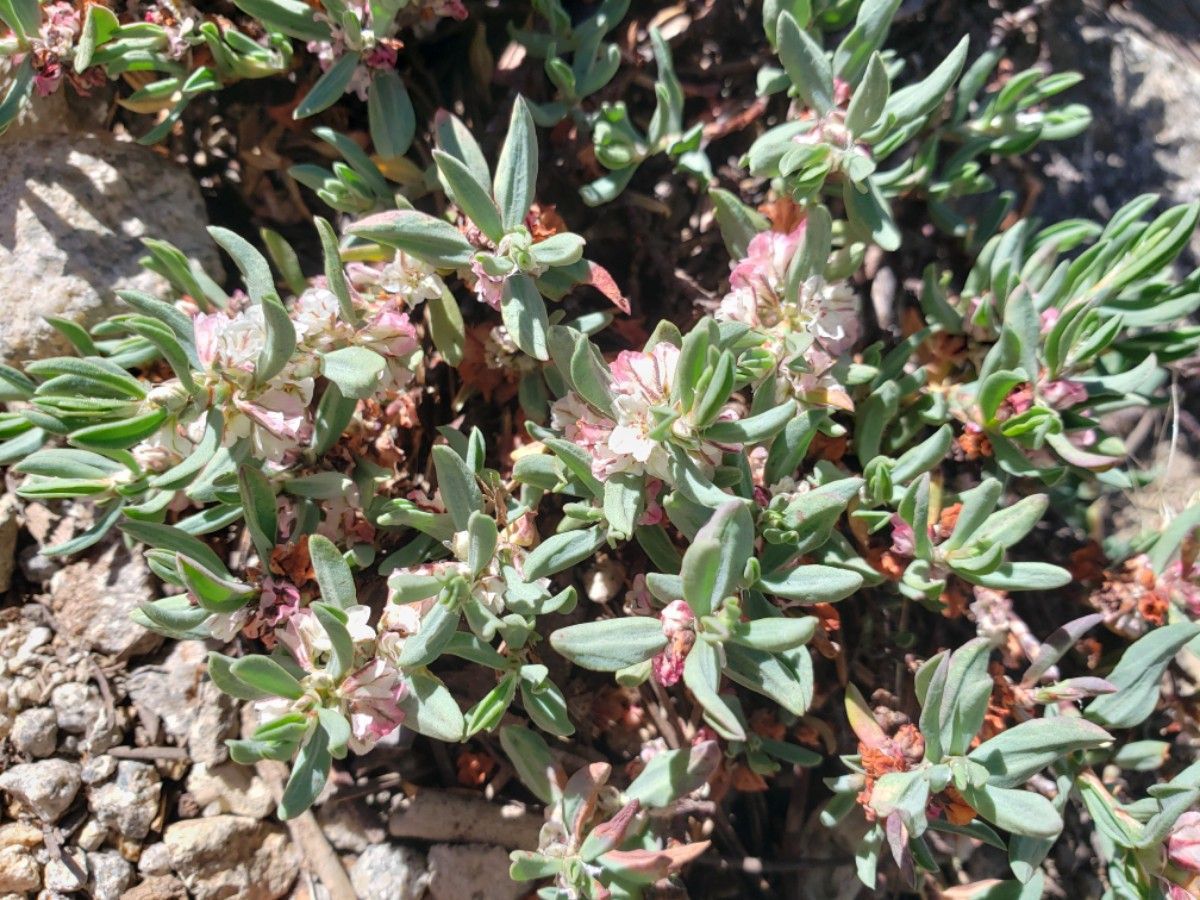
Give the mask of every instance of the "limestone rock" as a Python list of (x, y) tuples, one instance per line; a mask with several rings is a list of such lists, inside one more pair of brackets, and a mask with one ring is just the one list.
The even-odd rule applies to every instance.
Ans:
[(96, 900), (118, 900), (133, 881), (133, 867), (119, 852), (110, 850), (87, 854), (90, 871), (89, 886), (90, 895)]
[(213, 767), (228, 760), (228, 751), (224, 743), (226, 738), (235, 737), (237, 722), (235, 701), (218, 690), (203, 674), (206, 667), (207, 649), (202, 641), (183, 641), (174, 644), (162, 663), (136, 667), (128, 675), (127, 686), (131, 697), (140, 710), (153, 714), (161, 720), (164, 730), (178, 741), (187, 743), (190, 759)]
[(95, 652), (126, 658), (150, 652), (161, 643), (162, 637), (131, 622), (130, 615), (140, 604), (157, 598), (150, 571), (140, 553), (131, 553), (114, 541), (98, 552), (55, 573), (51, 580), (50, 605), (67, 638), (79, 641)]
[(57, 739), (57, 724), (54, 710), (47, 707), (35, 707), (22, 712), (15, 717), (10, 735), (10, 740), (18, 753), (37, 758), (47, 757), (54, 752)]
[(56, 822), (72, 803), (81, 785), (80, 765), (61, 759), (51, 759), (15, 766), (0, 774), (0, 789), (7, 792), (45, 822)]
[(170, 852), (172, 866), (196, 900), (219, 900), (236, 897), (246, 900), (274, 900), (286, 894), (296, 876), (301, 861), (288, 839), (286, 830), (278, 825), (241, 816), (221, 815), (175, 822), (166, 829), (163, 839)]
[(268, 817), (275, 809), (276, 803), (266, 783), (255, 775), (252, 768), (231, 763), (210, 768), (202, 763), (197, 763), (190, 771), (186, 782), (187, 790), (206, 815), (226, 813), (260, 819)]
[[(70, 346), (42, 318), (57, 315), (88, 327), (125, 308), (113, 293), (120, 288), (162, 293), (165, 280), (142, 269), (137, 260), (145, 254), (140, 237), (166, 238), (219, 279), (221, 272), (215, 247), (204, 229), (206, 217), (200, 192), (188, 173), (147, 148), (100, 137), (52, 136), (6, 143), (0, 177), (0, 308), (5, 309), (5, 327), (0, 330), (0, 362), (12, 364), (67, 352)], [(36, 288), (29, 275), (37, 273)]]
[(19, 846), (0, 847), (0, 894), (15, 893), (20, 894), (35, 891), (41, 886), (41, 871), (36, 859), (27, 849)]
[(187, 889), (179, 879), (171, 875), (158, 875), (146, 879), (121, 895), (121, 900), (187, 900), (188, 896)]
[(412, 848), (391, 844), (378, 844), (368, 848), (360, 855), (351, 872), (351, 881), (359, 900), (419, 900), (425, 894), (428, 878), (424, 854)]
[(510, 863), (508, 853), (500, 847), (476, 844), (436, 844), (430, 848), (428, 857), (430, 874), (429, 891), (432, 900), (516, 900), (527, 892), (527, 886), (512, 881), (508, 874)]
[(90, 790), (89, 805), (97, 821), (126, 838), (141, 840), (147, 836), (158, 811), (162, 785), (157, 771), (153, 765), (131, 760), (123, 760), (118, 763), (116, 780)]

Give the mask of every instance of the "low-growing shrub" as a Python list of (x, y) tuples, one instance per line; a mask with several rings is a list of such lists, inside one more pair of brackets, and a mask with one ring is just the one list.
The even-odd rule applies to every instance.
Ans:
[[(332, 130), (322, 133), (346, 162), (292, 171), (335, 209), (358, 215), (339, 229), (318, 218), (319, 276), (274, 232), (262, 235), (270, 258), (228, 229), (210, 230), (242, 277), (230, 291), (163, 239), (147, 241), (146, 265), (170, 281), (170, 299), (125, 291), (128, 310), (89, 329), (55, 320), (78, 353), (0, 369), (0, 460), (18, 474), (21, 497), (92, 502), (95, 525), (46, 554), (75, 554), (117, 533), (140, 545), (167, 594), (136, 613), (137, 623), (171, 637), (229, 643), (208, 659), (212, 682), (256, 710), (258, 728), (228, 746), (235, 761), (284, 760), (292, 770), (278, 813), (291, 818), (318, 800), (338, 759), (366, 752), (401, 726), (443, 742), (495, 731), (522, 783), (548, 810), (539, 850), (513, 853), (512, 878), (542, 883), (541, 897), (635, 897), (707, 851), (705, 834), (679, 803), (736, 772), (743, 790), (794, 767), (821, 768), (823, 822), (851, 821), (860, 880), (892, 888), (950, 872), (946, 836), (1003, 853), (1012, 877), (969, 896), (1041, 897), (1047, 856), (1068, 820), (1087, 823), (1112, 897), (1185, 896), (1200, 871), (1194, 848), (1200, 766), (1148, 736), (1166, 667), (1200, 632), (1192, 506), (1102, 576), (1113, 602), (1038, 635), (1019, 616), (1021, 592), (1054, 599), (1079, 579), (1090, 502), (1138, 484), (1111, 413), (1165, 404), (1174, 365), (1196, 353), (1200, 274), (1177, 274), (1200, 205), (1164, 209), (1140, 196), (1102, 222), (1024, 219), (988, 173), (999, 158), (1077, 134), (1091, 119), (1081, 106), (1052, 104), (1077, 76), (1009, 71), (995, 79), (1000, 49), (975, 54), (965, 40), (921, 78), (884, 46), (899, 1), (763, 3), (764, 31), (779, 60), (758, 72), (759, 95), (790, 103), (787, 116), (748, 145), (739, 182), (713, 174), (702, 123), (689, 124), (666, 38), (651, 28), (656, 108), (644, 124), (622, 102), (595, 99), (622, 65), (610, 36), (629, 4), (607, 1), (575, 20), (554, 0), (534, 3), (539, 27), (511, 27), (513, 40), (545, 66), (546, 100), (514, 99), (507, 132), (493, 160), (456, 114), (419, 124), (395, 66), (400, 30), (467, 13), (459, 3), (237, 2), (244, 28), (212, 16), (178, 19), (170, 3), (145, 4), (140, 23), (100, 5), (1, 3), (14, 79), (0, 118), (8, 121), (25, 95), (121, 77), (141, 86), (120, 102), (134, 110), (170, 109), (144, 139), (167, 135), (193, 95), (245, 77), (282, 76), (303, 51), (324, 71), (295, 109), (300, 118), (357, 94), (367, 103), (374, 157)], [(620, 287), (552, 207), (539, 204), (539, 130), (566, 123), (589, 137), (602, 177), (577, 187), (588, 206), (610, 202), (658, 155), (684, 175), (714, 218), (730, 260), (728, 284), (695, 321), (650, 320), (644, 345), (612, 325), (631, 311)], [(643, 747), (632, 778), (562, 753), (580, 721), (567, 681), (647, 687), (676, 724)], [(915, 287), (890, 330), (867, 326), (860, 275), (869, 252), (890, 251)], [(508, 402), (439, 395), (481, 332), (487, 377), (515, 385)], [(887, 689), (867, 700), (843, 651), (845, 627), (876, 629)], [(415, 135), (432, 139), (424, 191), (409, 198), (378, 164), (406, 154)], [(905, 250), (930, 234), (970, 260), (959, 270)], [(1126, 645), (1084, 664), (1074, 648), (1104, 626)], [(957, 646), (921, 624), (969, 609), (973, 623)], [(473, 699), (455, 694), (442, 676), (469, 667), (489, 686)], [(486, 422), (500, 405), (524, 427), (506, 447)], [(1121, 770), (1157, 773), (1133, 795)], [(579, 597), (584, 571), (612, 586)], [(848, 626), (835, 605), (850, 598), (860, 611)]]

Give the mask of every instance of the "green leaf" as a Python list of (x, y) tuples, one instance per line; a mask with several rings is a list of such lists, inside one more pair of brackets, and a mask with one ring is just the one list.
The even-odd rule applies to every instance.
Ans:
[(798, 618), (786, 618), (779, 615), (745, 622), (740, 622), (734, 627), (730, 639), (751, 648), (768, 652), (782, 652), (807, 644), (815, 633), (818, 622), (816, 616), (805, 616)]
[(983, 575), (970, 575), (969, 579), (974, 583), (997, 590), (1052, 590), (1070, 583), (1072, 577), (1066, 569), (1048, 563), (1034, 562), (1004, 562), (993, 571)]
[(295, 700), (303, 696), (303, 688), (294, 676), (271, 657), (256, 654), (243, 657), (232, 663), (229, 668), (232, 675), (251, 687), (265, 692), (271, 695)]
[(500, 210), (504, 229), (510, 231), (522, 226), (535, 197), (538, 168), (538, 150), (535, 124), (524, 97), (517, 96), (513, 107), (507, 135), (498, 161), (494, 182), (494, 195)]
[(244, 464), (239, 470), (239, 492), (247, 527), (260, 560), (264, 565), (270, 562), (272, 553), (276, 545), (278, 528), (277, 521), (276, 496), (270, 480), (258, 469)]
[(416, 130), (416, 117), (412, 102), (401, 77), (393, 68), (374, 71), (368, 97), (369, 126), (372, 142), (378, 155), (386, 159), (400, 158), (409, 150)]
[(370, 397), (379, 389), (382, 376), (387, 366), (387, 360), (377, 352), (364, 347), (352, 346), (322, 354), (322, 374), (337, 386), (342, 395), (348, 398), (361, 399)]
[(103, 450), (123, 450), (133, 446), (155, 434), (167, 419), (169, 413), (163, 408), (157, 408), (145, 413), (123, 420), (84, 427), (71, 432), (67, 438), (71, 443), (81, 447)]
[(445, 505), (453, 520), (456, 531), (466, 531), (472, 513), (483, 508), (484, 501), (475, 476), (463, 460), (450, 446), (438, 445), (431, 450), (438, 481), (438, 487)]
[(681, 573), (685, 598), (697, 616), (704, 616), (717, 609), (724, 598), (736, 592), (741, 584), (746, 566), (754, 550), (754, 524), (747, 504), (739, 500), (732, 500), (719, 507), (697, 534), (695, 539), (684, 553)]
[(460, 267), (469, 265), (475, 252), (474, 248), (458, 229), (448, 222), (414, 210), (395, 210), (370, 216), (350, 226), (347, 230), (353, 235), (404, 251), (431, 265), (441, 267)]
[(42, 15), (39, 0), (0, 0), (0, 21), (7, 25), (22, 42), (28, 38), (38, 37), (40, 31)]
[(540, 360), (548, 360), (548, 317), (544, 301), (533, 279), (527, 274), (517, 273), (505, 280), (500, 304), (502, 320), (510, 336), (523, 352)]
[(313, 220), (321, 242), (324, 268), (327, 285), (337, 298), (341, 314), (347, 323), (358, 325), (359, 315), (354, 306), (342, 264), (337, 237), (332, 225), (323, 218), (318, 217)]
[(183, 584), (196, 599), (200, 606), (213, 613), (230, 613), (244, 608), (256, 593), (250, 586), (212, 572), (182, 555), (176, 557), (176, 569)]
[(440, 679), (425, 670), (416, 670), (407, 674), (406, 679), (408, 689), (398, 704), (406, 713), (405, 726), (419, 733), (436, 740), (454, 743), (464, 740), (466, 723), (462, 712), (450, 691)]
[(815, 687), (810, 656), (806, 648), (800, 647), (786, 653), (772, 654), (732, 642), (724, 644), (726, 660), (724, 673), (733, 681), (772, 700), (794, 715), (804, 715), (812, 701)]
[(708, 195), (713, 205), (713, 211), (726, 248), (731, 258), (736, 259), (746, 256), (749, 243), (758, 233), (769, 230), (770, 222), (765, 216), (743, 202), (731, 192), (721, 188), (710, 188)]
[(633, 534), (637, 526), (637, 522), (644, 510), (644, 478), (624, 471), (612, 475), (604, 484), (603, 506), (609, 534), (613, 539), (628, 540)]
[(466, 531), (468, 535), (468, 566), (473, 577), (478, 577), (492, 562), (498, 542), (498, 531), (496, 521), (481, 510), (475, 510), (469, 517)]
[(352, 670), (354, 663), (354, 647), (352, 638), (346, 626), (346, 614), (336, 606), (326, 602), (316, 602), (309, 605), (329, 638), (332, 650), (327, 668), (329, 677), (338, 682)]
[(255, 366), (254, 375), (256, 384), (263, 385), (267, 383), (282, 371), (290, 361), (296, 348), (296, 334), (288, 312), (278, 297), (272, 294), (262, 298), (261, 305), (264, 315), (266, 339)]
[(791, 14), (785, 11), (777, 21), (777, 47), (780, 60), (795, 90), (807, 105), (822, 116), (834, 108), (834, 86), (832, 69), (824, 51), (798, 24)]
[(773, 437), (781, 431), (796, 417), (796, 401), (789, 400), (781, 404), (758, 414), (740, 420), (716, 422), (703, 432), (706, 439), (719, 444), (754, 444), (764, 442)]
[(429, 665), (441, 655), (455, 635), (460, 618), (459, 613), (442, 602), (437, 602), (422, 617), (420, 631), (407, 637), (396, 661), (397, 665), (406, 671)]
[(704, 741), (689, 748), (659, 753), (652, 757), (645, 767), (624, 792), (625, 801), (637, 800), (643, 808), (662, 809), (705, 784), (721, 762), (722, 754), (716, 741)]
[(1096, 698), (1084, 710), (1086, 717), (1110, 728), (1133, 728), (1149, 717), (1157, 705), (1162, 675), (1173, 658), (1186, 644), (1200, 634), (1200, 623), (1179, 623), (1154, 629), (1140, 638), (1125, 651), (1117, 665), (1106, 679), (1118, 688), (1117, 692)]
[(566, 701), (560, 689), (547, 678), (535, 684), (527, 677), (523, 668), (520, 690), (523, 705), (531, 720), (542, 730), (555, 735), (565, 737), (574, 733), (575, 728), (570, 719)]
[(322, 535), (312, 535), (309, 540), (308, 549), (323, 600), (338, 608), (347, 609), (357, 604), (357, 592), (352, 572), (343, 555), (331, 541)]
[(293, 112), (293, 118), (297, 120), (308, 117), (325, 110), (338, 101), (345, 93), (361, 61), (360, 53), (353, 52), (344, 52), (324, 73)]
[(787, 572), (761, 578), (754, 587), (765, 593), (784, 598), (803, 605), (836, 602), (852, 594), (863, 585), (862, 576), (851, 570), (821, 565), (800, 565)]
[(963, 797), (981, 816), (999, 827), (1018, 835), (1039, 838), (1054, 838), (1061, 832), (1063, 824), (1061, 817), (1051, 802), (1044, 797), (1029, 791), (1003, 788), (987, 784), (979, 787), (967, 785), (962, 791)]
[(558, 789), (555, 774), (556, 767), (544, 739), (537, 733), (518, 725), (508, 725), (500, 729), (500, 742), (522, 783), (545, 804), (553, 804)]
[(721, 667), (718, 648), (705, 640), (698, 640), (687, 655), (684, 665), (683, 678), (685, 684), (703, 710), (705, 719), (720, 736), (729, 740), (742, 741), (746, 739), (745, 731), (736, 713), (719, 693)]
[(525, 579), (531, 582), (543, 577), (548, 577), (571, 567), (591, 557), (604, 543), (605, 533), (599, 526), (569, 531), (550, 536), (533, 549), (526, 558), (523, 569)]
[(563, 656), (585, 669), (614, 672), (647, 660), (666, 646), (667, 640), (657, 619), (641, 617), (629, 617), (582, 623), (559, 629), (550, 635), (551, 646)]
[(323, 727), (314, 730), (307, 744), (300, 750), (277, 810), (280, 819), (286, 820), (296, 817), (310, 807), (324, 787), (332, 762), (329, 746), (329, 734)]
[(850, 133), (857, 136), (867, 131), (877, 122), (883, 111), (887, 101), (890, 88), (890, 84), (886, 68), (877, 52), (876, 52), (871, 54), (864, 78), (855, 90), (847, 111), (846, 126)]
[(989, 784), (1001, 787), (1016, 787), (1022, 785), (1035, 774), (1071, 752), (1099, 747), (1111, 741), (1113, 737), (1099, 726), (1078, 717), (1056, 716), (1023, 722), (987, 740), (969, 754), (968, 758), (984, 766), (990, 772)]
[(223, 562), (207, 544), (173, 526), (157, 523), (126, 520), (119, 525), (120, 529), (135, 540), (154, 548), (159, 548), (191, 558), (210, 571), (226, 577), (229, 573)]
[(222, 692), (241, 700), (252, 701), (271, 696), (271, 694), (250, 686), (233, 675), (229, 667), (235, 662), (233, 658), (214, 651), (209, 653), (207, 669), (209, 677)]
[(933, 111), (945, 100), (963, 68), (970, 39), (964, 36), (942, 63), (926, 78), (918, 83), (894, 92), (886, 104), (884, 115), (889, 122), (889, 129), (899, 129), (923, 118)]
[(301, 0), (233, 0), (236, 6), (253, 18), (262, 22), (274, 30), (305, 41), (327, 42), (332, 38), (329, 26), (322, 20), (317, 18), (313, 7)]
[(481, 231), (494, 243), (499, 243), (505, 233), (499, 212), (486, 186), (478, 182), (465, 164), (452, 155), (435, 149), (432, 154), (440, 176), (452, 200)]
[(444, 289), (439, 297), (428, 300), (426, 306), (431, 336), (435, 346), (449, 365), (458, 366), (463, 360), (466, 342), (464, 321), (458, 302), (449, 289)]

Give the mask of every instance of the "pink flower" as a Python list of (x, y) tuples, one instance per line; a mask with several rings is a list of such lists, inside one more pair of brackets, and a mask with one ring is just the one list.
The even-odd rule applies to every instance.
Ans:
[(1040, 333), (1044, 335), (1050, 332), (1061, 316), (1061, 311), (1055, 307), (1049, 307), (1041, 312), (1039, 317), (1040, 321)]
[(254, 304), (236, 313), (217, 312), (212, 314), (198, 313), (193, 320), (197, 352), (201, 365), (212, 371), (229, 370), (252, 372), (266, 341), (266, 329), (264, 316), (261, 305)]
[(364, 327), (362, 333), (366, 343), (385, 356), (396, 357), (407, 356), (419, 348), (416, 330), (407, 314), (400, 305), (394, 302), (389, 302), (378, 309)]
[(265, 623), (271, 627), (277, 627), (285, 623), (300, 610), (300, 594), (298, 588), (288, 581), (267, 576), (262, 581), (259, 605), (259, 611)]
[(1027, 382), (1014, 387), (1000, 404), (995, 413), (995, 418), (1000, 421), (1004, 421), (1015, 416), (1021, 415), (1032, 407), (1034, 398), (1031, 386)]
[(348, 746), (356, 753), (364, 753), (372, 749), (377, 742), (391, 733), (403, 723), (406, 714), (399, 704), (406, 692), (406, 686), (398, 670), (382, 658), (375, 658), (346, 678), (339, 687), (342, 709), (349, 719), (352, 735)]
[(758, 233), (749, 243), (746, 257), (732, 265), (730, 291), (722, 300), (716, 313), (718, 319), (741, 322), (752, 327), (774, 332), (801, 332), (811, 334), (815, 348), (836, 356), (847, 352), (859, 338), (858, 300), (853, 291), (844, 284), (825, 282), (821, 277), (813, 277), (802, 283), (795, 296), (790, 296), (787, 289), (787, 272), (803, 241), (806, 223), (802, 222), (788, 234), (771, 231)]
[(434, 17), (446, 17), (461, 21), (468, 17), (468, 12), (462, 0), (424, 0), (424, 9), (429, 11)]
[(659, 479), (650, 479), (646, 481), (644, 494), (645, 508), (637, 523), (639, 525), (655, 525), (661, 523), (665, 517), (665, 513), (659, 498), (662, 492), (663, 482)]
[(1200, 812), (1190, 811), (1180, 816), (1172, 830), (1167, 843), (1168, 858), (1173, 865), (1191, 872), (1200, 873)]
[(803, 221), (790, 232), (783, 233), (772, 230), (758, 233), (748, 244), (746, 257), (731, 266), (730, 285), (733, 290), (746, 289), (758, 294), (780, 294), (786, 282), (788, 267), (803, 241), (806, 225)]
[(391, 43), (382, 43), (375, 47), (363, 56), (363, 62), (369, 69), (394, 69), (397, 61), (397, 51)]
[(652, 669), (655, 679), (664, 686), (668, 687), (678, 683), (682, 676), (686, 657), (695, 641), (694, 622), (695, 616), (689, 605), (684, 600), (674, 600), (660, 614), (662, 632), (668, 640), (667, 648), (652, 658)]
[(499, 310), (506, 278), (493, 276), (486, 272), (482, 265), (477, 261), (472, 261), (471, 270), (476, 279), (475, 288), (477, 299), (495, 309)]
[(662, 440), (651, 435), (657, 426), (653, 409), (669, 406), (671, 389), (680, 352), (672, 343), (660, 342), (649, 351), (621, 351), (611, 365), (614, 419), (596, 412), (573, 393), (556, 402), (551, 409), (553, 427), (592, 456), (592, 473), (601, 480), (619, 472), (650, 475), (664, 481), (670, 481), (669, 456), (664, 442), (672, 437), (679, 438), (702, 470), (710, 471), (721, 458), (722, 448), (697, 438), (686, 416), (676, 419), (668, 436)]
[(1088, 398), (1088, 392), (1082, 383), (1068, 379), (1060, 379), (1043, 384), (1041, 390), (1043, 399), (1052, 407), (1059, 410), (1064, 410), (1080, 404), (1086, 402)]
[(912, 558), (915, 554), (915, 533), (913, 527), (896, 513), (891, 517), (892, 539), (891, 551), (901, 557)]

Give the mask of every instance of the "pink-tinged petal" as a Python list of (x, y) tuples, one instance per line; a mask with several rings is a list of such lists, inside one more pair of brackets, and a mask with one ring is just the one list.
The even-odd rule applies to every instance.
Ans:
[(1200, 812), (1190, 811), (1180, 816), (1172, 830), (1167, 843), (1168, 858), (1173, 865), (1191, 872), (1200, 873)]

